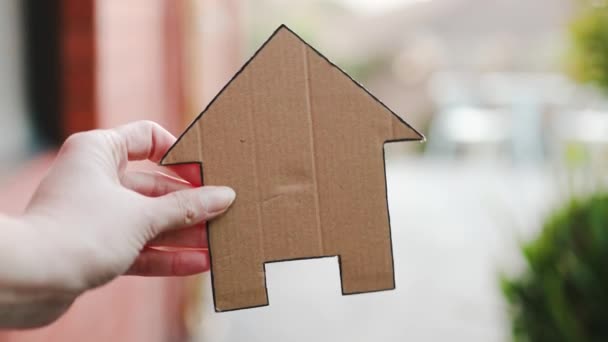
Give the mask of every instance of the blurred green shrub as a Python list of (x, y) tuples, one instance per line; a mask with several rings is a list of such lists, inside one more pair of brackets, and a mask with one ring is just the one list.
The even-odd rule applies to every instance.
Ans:
[(594, 84), (608, 93), (608, 1), (604, 0), (580, 0), (582, 6), (579, 14), (577, 15), (570, 28), (572, 47), (570, 51), (568, 66), (570, 72), (574, 78), (581, 82)]
[(504, 277), (501, 282), (503, 293), (508, 302), (512, 321), (514, 341), (547, 342), (574, 341), (578, 342), (597, 341), (608, 341), (608, 194), (602, 194), (580, 201), (574, 201), (550, 217), (538, 238), (523, 247), (523, 252), (528, 265), (527, 269), (521, 276), (510, 279)]

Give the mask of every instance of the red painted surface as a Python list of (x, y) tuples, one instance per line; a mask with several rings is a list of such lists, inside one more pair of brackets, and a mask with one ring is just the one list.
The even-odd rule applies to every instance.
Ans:
[(133, 121), (145, 119), (157, 122), (174, 133), (179, 133), (183, 125), (181, 74), (181, 43), (178, 6), (181, 2), (165, 0), (105, 0), (97, 2), (96, 30), (97, 56), (97, 99), (98, 107), (97, 126), (104, 128), (111, 127)]
[[(63, 23), (64, 37), (62, 48), (64, 63), (68, 63), (61, 86), (65, 91), (63, 114), (63, 128), (66, 133), (97, 127), (106, 128), (137, 120), (146, 119), (156, 121), (174, 133), (179, 133), (185, 124), (184, 111), (191, 115), (196, 114), (237, 68), (239, 41), (236, 16), (237, 2), (212, 1), (134, 0), (62, 0), (64, 16), (72, 17)], [(64, 317), (48, 327), (30, 331), (0, 332), (0, 342), (59, 341), (181, 341), (186, 339), (184, 324), (186, 310), (195, 311), (196, 303), (186, 309), (187, 293), (184, 278), (139, 278), (123, 277), (101, 288), (91, 291), (80, 298)], [(23, 211), (30, 197), (55, 156), (52, 152), (35, 158), (6, 181), (0, 182), (0, 212), (16, 215)], [(210, 29), (216, 18), (230, 19), (220, 31), (208, 30), (200, 32), (200, 24)], [(190, 59), (183, 55), (183, 40), (189, 40), (196, 53)], [(188, 34), (183, 33), (184, 15), (188, 15), (192, 25)], [(183, 86), (191, 83), (204, 83), (203, 87)], [(197, 288), (197, 282), (192, 282), (189, 287)], [(182, 65), (184, 58), (189, 62)]]
[(61, 64), (62, 110), (64, 138), (75, 132), (96, 128), (97, 107), (96, 59), (96, 38), (95, 29), (96, 25), (95, 8), (96, 4), (94, 0), (62, 0), (59, 2), (61, 16), (60, 37)]

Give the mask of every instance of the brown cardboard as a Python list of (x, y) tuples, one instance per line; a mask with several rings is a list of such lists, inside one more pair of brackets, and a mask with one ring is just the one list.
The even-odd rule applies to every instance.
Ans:
[(235, 189), (237, 198), (230, 210), (208, 225), (213, 290), (216, 312), (268, 305), (264, 263), (307, 258), (338, 256), (343, 294), (350, 294), (395, 289), (390, 228), (386, 194), (383, 143), (393, 141), (422, 140), (424, 137), (283, 24), (241, 69), (183, 134), (162, 160), (162, 165), (201, 162), (204, 185), (227, 185)]

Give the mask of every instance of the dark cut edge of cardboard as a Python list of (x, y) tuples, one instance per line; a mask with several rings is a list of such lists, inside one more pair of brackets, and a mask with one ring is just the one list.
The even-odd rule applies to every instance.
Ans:
[(315, 48), (309, 44), (285, 24), (281, 24), (254, 53), (238, 70), (205, 107), (192, 121), (186, 128), (176, 141), (167, 151), (161, 159), (160, 165), (166, 166), (169, 165), (176, 165), (181, 163), (163, 163), (166, 157), (178, 143), (182, 138), (207, 111), (226, 89), (242, 72), (255, 58), (274, 37), (283, 28), (287, 30), (318, 55), (339, 71), (383, 107), (396, 117), (403, 124), (418, 134), (420, 138), (412, 138), (392, 140), (388, 140), (384, 142), (414, 141), (418, 141), (422, 142), (426, 141), (426, 137), (408, 123), (368, 90), (338, 66), (321, 53)]
[[(259, 305), (252, 306), (240, 308), (222, 310), (218, 310), (215, 307), (215, 312), (225, 312), (238, 311), (248, 309), (265, 307), (270, 306), (270, 298), (268, 292), (267, 280), (266, 273), (266, 265), (272, 263), (296, 261), (308, 260), (323, 259), (336, 258), (338, 263), (340, 279), (342, 285), (342, 274), (341, 255), (323, 255), (321, 256), (301, 257), (297, 258), (283, 259), (267, 261), (263, 263), (263, 268), (265, 276), (264, 278), (267, 303)], [(341, 285), (341, 295), (344, 296), (380, 292), (393, 290), (396, 288), (395, 283), (395, 279), (394, 268), (393, 271), (393, 286), (389, 288), (367, 291), (353, 292), (349, 293), (345, 293), (343, 288)], [(391, 241), (391, 255), (392, 253), (392, 239)], [(215, 297), (214, 302), (215, 304)], [(213, 285), (212, 288), (213, 291)]]
[(267, 303), (263, 304), (232, 309), (221, 310), (217, 308), (213, 270), (211, 239), (209, 232), (212, 221), (206, 223), (206, 233), (208, 244), (211, 284), (215, 313), (238, 311), (248, 309), (265, 307), (270, 305), (270, 298), (268, 294), (266, 271), (266, 264), (270, 263), (338, 257), (341, 293), (343, 296), (394, 290), (396, 285), (392, 233), (390, 215), (388, 203), (388, 190), (386, 174), (386, 159), (384, 145), (388, 143), (413, 141), (426, 142), (425, 136), (409, 124), (364, 87), (339, 67), (308, 43), (292, 30), (284, 24), (281, 24), (230, 79), (213, 98), (204, 109), (187, 127), (172, 146), (167, 151), (161, 159), (160, 165), (165, 166), (176, 165), (199, 164), (201, 181), (204, 186), (203, 162), (189, 162), (165, 163), (164, 160), (171, 151), (181, 140), (184, 136), (208, 110), (211, 106), (222, 94), (227, 88), (257, 56), (281, 29), (286, 29), (323, 59), (349, 79), (393, 115), (402, 123), (419, 135), (420, 138), (388, 139), (383, 142), (382, 149), (386, 203), (389, 232), (389, 240), (392, 268), (392, 274), (393, 286), (390, 288), (368, 291), (349, 293), (344, 293), (341, 259), (341, 255), (315, 256), (267, 261), (263, 263), (265, 290)]

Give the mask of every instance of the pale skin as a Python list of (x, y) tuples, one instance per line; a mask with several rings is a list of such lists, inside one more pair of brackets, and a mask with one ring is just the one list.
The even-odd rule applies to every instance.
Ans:
[[(198, 166), (186, 165), (172, 169), (180, 178), (157, 172), (126, 171), (128, 161), (148, 159), (156, 164), (177, 138), (155, 123), (143, 121), (108, 130), (96, 130), (73, 135), (63, 145), (52, 167), (37, 189), (23, 215), (16, 217), (0, 216), (0, 328), (24, 328), (44, 326), (59, 318), (82, 293), (107, 283), (120, 275), (159, 276), (180, 276), (200, 273), (209, 270), (206, 236), (201, 223), (222, 214), (235, 200), (235, 192), (228, 187), (210, 186), (201, 187)], [(172, 247), (169, 251), (158, 246)]]

